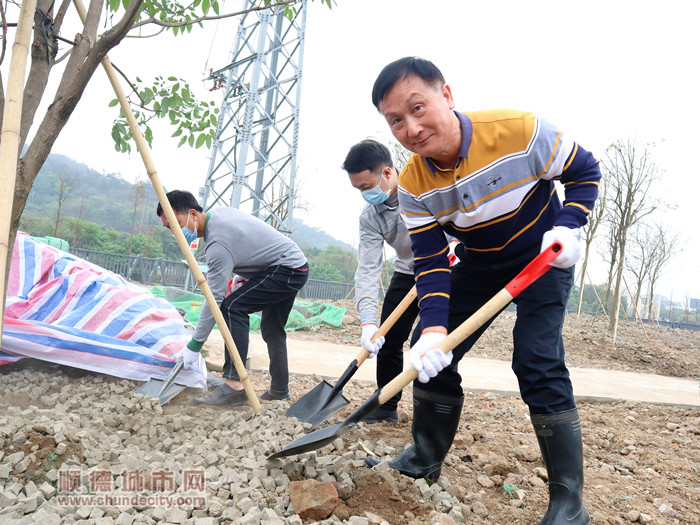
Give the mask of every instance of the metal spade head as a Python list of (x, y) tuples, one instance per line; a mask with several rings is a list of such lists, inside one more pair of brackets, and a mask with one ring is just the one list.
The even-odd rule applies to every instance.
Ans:
[(378, 389), (366, 402), (357, 409), (342, 423), (315, 431), (296, 440), (280, 451), (268, 456), (268, 459), (276, 459), (318, 449), (332, 442), (373, 411), (380, 406), (379, 397), (382, 389)]

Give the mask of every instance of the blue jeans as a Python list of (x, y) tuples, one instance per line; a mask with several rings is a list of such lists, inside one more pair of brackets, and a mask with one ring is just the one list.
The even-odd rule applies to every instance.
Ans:
[[(221, 305), (222, 313), (242, 361), (245, 365), (249, 346), (249, 314), (262, 311), (261, 334), (267, 346), (270, 361), (271, 391), (278, 394), (286, 394), (288, 390), (288, 370), (286, 336), (284, 328), (298, 292), (305, 284), (308, 278), (308, 263), (301, 268), (293, 269), (283, 266), (271, 266), (253, 276), (245, 284), (225, 298)], [(240, 379), (228, 352), (225, 350), (225, 360), (222, 374), (224, 378), (236, 380)]]
[[(514, 301), (517, 306), (517, 317), (513, 332), (513, 350), (512, 367), (518, 380), (522, 399), (529, 406), (531, 413), (542, 414), (562, 412), (575, 407), (573, 392), (565, 359), (562, 330), (566, 306), (574, 275), (574, 268), (562, 269), (553, 267), (521, 293)], [(453, 330), (497, 293), (539, 253), (538, 249), (516, 259), (495, 264), (487, 264), (460, 253), (461, 262), (452, 268), (450, 297), (449, 330)], [(444, 395), (462, 396), (461, 377), (457, 370), (458, 363), (492, 322), (493, 318), (453, 350), (453, 363), (426, 384), (414, 382), (416, 388)]]

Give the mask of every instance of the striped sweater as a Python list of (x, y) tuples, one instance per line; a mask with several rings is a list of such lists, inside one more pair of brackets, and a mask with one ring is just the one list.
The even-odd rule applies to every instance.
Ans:
[[(424, 326), (447, 325), (450, 291), (447, 233), (463, 243), (470, 257), (486, 262), (508, 260), (539, 247), (543, 233), (555, 226), (578, 228), (584, 225), (597, 197), (600, 174), (598, 163), (591, 154), (569, 139), (556, 127), (531, 113), (509, 110), (456, 113), (461, 123), (462, 139), (459, 162), (454, 169), (440, 170), (427, 158), (414, 154), (400, 174), (399, 191), (400, 210), (411, 236), (421, 317)], [(564, 184), (565, 199), (562, 206), (554, 185), (555, 179)]]

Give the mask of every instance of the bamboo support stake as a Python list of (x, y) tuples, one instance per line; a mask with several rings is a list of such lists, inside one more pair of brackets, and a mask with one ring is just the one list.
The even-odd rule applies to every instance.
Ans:
[(4, 324), (4, 311), (8, 269), (11, 256), (8, 252), (10, 243), (11, 218), (20, 140), (20, 130), (26, 67), (29, 50), (36, 0), (24, 0), (21, 4), (20, 12), (10, 65), (0, 141), (0, 341)]
[(627, 290), (628, 294), (630, 295), (631, 301), (634, 307), (636, 314), (639, 319), (641, 325), (645, 334), (646, 339), (650, 344), (650, 339), (645, 328), (644, 323), (638, 310), (637, 307), (636, 303), (634, 301), (628, 285), (623, 274), (623, 281)]
[[(260, 410), (260, 403), (254, 390), (221, 311), (210, 289), (180, 228), (175, 225), (179, 223), (169, 202), (151, 158), (147, 144), (140, 130), (111, 62), (106, 56), (101, 62), (120, 103), (122, 111), (126, 118), (152, 184), (172, 231), (196, 281), (200, 288), (208, 304), (225, 342), (226, 347), (233, 362), (251, 405), (256, 413)], [(83, 23), (86, 18), (86, 12), (81, 0), (74, 0), (74, 4)]]

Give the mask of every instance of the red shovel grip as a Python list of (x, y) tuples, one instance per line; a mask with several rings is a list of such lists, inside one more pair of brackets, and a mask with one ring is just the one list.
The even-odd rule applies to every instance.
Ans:
[(514, 278), (504, 287), (510, 294), (514, 298), (522, 292), (526, 288), (544, 274), (550, 267), (549, 263), (557, 257), (562, 249), (562, 245), (558, 242), (554, 242), (549, 247), (544, 250), (536, 257)]

